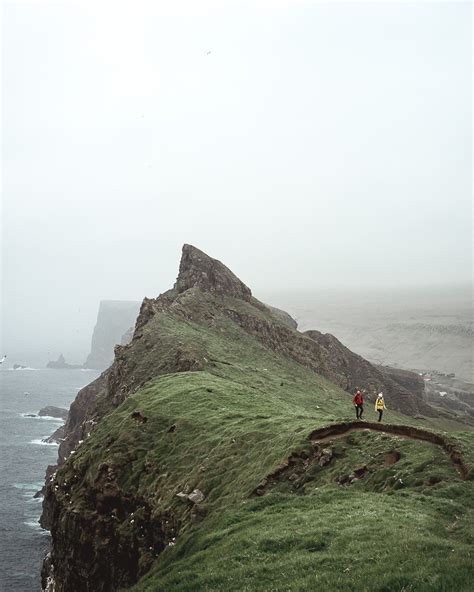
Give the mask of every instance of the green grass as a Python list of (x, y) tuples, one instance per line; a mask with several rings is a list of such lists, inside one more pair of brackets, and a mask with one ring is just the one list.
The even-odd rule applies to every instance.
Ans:
[[(288, 480), (277, 484), (261, 499), (251, 496), (256, 486), (295, 450), (311, 450), (307, 435), (318, 426), (354, 418), (349, 395), (311, 371), (268, 350), (219, 312), (207, 319), (208, 297), (192, 300), (186, 304), (194, 312), (191, 320), (176, 313), (158, 313), (144, 329), (143, 347), (134, 355), (147, 356), (147, 363), (156, 363), (156, 377), (104, 418), (57, 475), (60, 496), (66, 482), (75, 482), (68, 499), (70, 509), (94, 517), (95, 509), (87, 494), (99, 483), (104, 463), (115, 471), (115, 488), (130, 499), (143, 500), (152, 508), (152, 518), (170, 513), (180, 525), (176, 543), (157, 557), (144, 557), (143, 562), (152, 569), (133, 587), (134, 592), (224, 590), (246, 591), (360, 590), (381, 591), (471, 591), (474, 522), (472, 480), (461, 481), (443, 451), (434, 445), (396, 438), (380, 433), (355, 432), (324, 444), (334, 449), (334, 458), (327, 467), (312, 466), (296, 488)], [(162, 373), (175, 362), (177, 348), (203, 360), (202, 372)], [(197, 487), (206, 495), (196, 523), (192, 508), (175, 497), (180, 490), (188, 492)], [(442, 429), (447, 426), (438, 420), (417, 421), (388, 410), (385, 421)], [(469, 464), (474, 462), (472, 431), (451, 432)], [(338, 477), (366, 464), (371, 471), (362, 479), (344, 488), (336, 483)], [(128, 515), (117, 526), (126, 541), (135, 537), (134, 524)], [(401, 460), (389, 467), (384, 466), (385, 455), (393, 449), (400, 450)], [(140, 424), (130, 416), (138, 409), (148, 420)], [(247, 308), (258, 315), (249, 304), (229, 301), (228, 306)], [(147, 349), (146, 342), (152, 335), (160, 350)], [(375, 412), (367, 405), (366, 420), (375, 419)]]
[(465, 541), (446, 536), (447, 519), (440, 522), (440, 510), (420, 498), (408, 499), (403, 495), (381, 496), (377, 494), (324, 489), (308, 497), (273, 494), (267, 497), (241, 502), (240, 507), (231, 508), (214, 521), (185, 536), (182, 542), (164, 553), (154, 570), (135, 587), (133, 591), (206, 590), (366, 590), (469, 590), (472, 549)]

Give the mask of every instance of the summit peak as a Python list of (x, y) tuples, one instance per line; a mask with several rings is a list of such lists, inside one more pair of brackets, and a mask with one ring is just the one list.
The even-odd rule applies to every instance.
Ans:
[(222, 263), (216, 259), (212, 258), (202, 251), (193, 246), (188, 244), (184, 244), (182, 250), (182, 254), (177, 281), (174, 286), (178, 293), (183, 292), (191, 288), (196, 287), (204, 291), (222, 295), (230, 296), (249, 301), (252, 295), (251, 291), (235, 274)]

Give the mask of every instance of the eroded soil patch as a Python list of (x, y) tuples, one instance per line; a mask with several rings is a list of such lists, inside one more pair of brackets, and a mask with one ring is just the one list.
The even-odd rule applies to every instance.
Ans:
[(370, 422), (345, 422), (343, 423), (335, 424), (314, 430), (308, 438), (313, 442), (321, 442), (330, 438), (357, 430), (369, 430), (381, 432), (415, 440), (423, 441), (440, 446), (446, 452), (453, 466), (464, 481), (468, 473), (468, 468), (464, 463), (460, 453), (456, 448), (454, 444), (441, 435), (427, 430), (405, 425), (385, 424)]
[[(466, 479), (468, 472), (468, 468), (464, 463), (460, 453), (456, 448), (454, 444), (439, 434), (411, 426), (373, 423), (369, 422), (347, 422), (323, 427), (313, 431), (309, 436), (312, 446), (310, 450), (303, 449), (293, 452), (283, 464), (265, 478), (252, 493), (258, 496), (264, 495), (272, 486), (286, 481), (290, 482), (293, 490), (297, 490), (309, 476), (309, 470), (317, 464), (322, 468), (330, 464), (335, 457), (334, 447), (328, 442), (357, 430), (382, 432), (406, 439), (426, 442), (441, 447), (462, 480)], [(361, 479), (371, 471), (371, 467), (364, 465), (356, 468), (350, 473), (337, 477), (337, 483), (344, 486), (349, 485)], [(401, 452), (394, 448), (382, 456), (382, 467), (387, 468), (392, 466), (400, 460)]]

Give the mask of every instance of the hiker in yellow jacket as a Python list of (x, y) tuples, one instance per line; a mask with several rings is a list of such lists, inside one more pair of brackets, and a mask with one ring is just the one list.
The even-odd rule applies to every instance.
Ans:
[(383, 394), (384, 393), (380, 392), (377, 397), (375, 404), (375, 410), (379, 413), (378, 422), (381, 422), (382, 418), (383, 412), (386, 408), (384, 401)]

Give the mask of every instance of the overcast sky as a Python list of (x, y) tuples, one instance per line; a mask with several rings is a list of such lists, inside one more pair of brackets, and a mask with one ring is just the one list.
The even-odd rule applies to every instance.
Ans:
[(167, 290), (175, 281), (182, 243), (192, 243), (229, 265), (258, 295), (291, 290), (317, 290), (322, 286), (394, 286), (468, 282), (472, 274), (471, 144), (472, 8), (470, 3), (278, 2), (24, 2), (3, 3), (3, 163), (2, 268), (4, 348), (48, 347), (55, 354), (74, 338), (86, 350), (100, 299), (141, 299)]

